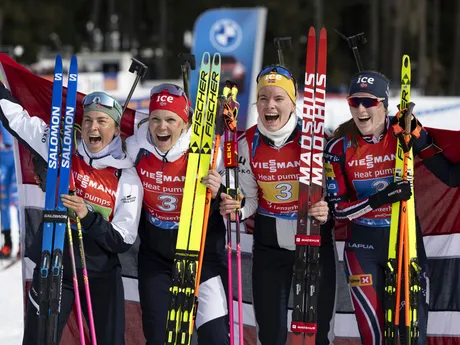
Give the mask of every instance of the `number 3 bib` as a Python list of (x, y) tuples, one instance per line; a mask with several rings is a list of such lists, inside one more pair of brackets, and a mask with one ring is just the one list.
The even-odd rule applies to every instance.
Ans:
[(259, 188), (258, 194), (259, 200), (258, 213), (284, 218), (292, 219), (297, 217), (300, 160), (299, 130), (291, 142), (279, 149), (267, 145), (261, 138), (255, 126), (246, 131), (246, 136), (250, 150), (250, 162), (252, 171), (257, 181)]
[(184, 187), (187, 162), (186, 155), (184, 155), (179, 159), (173, 162), (165, 163), (153, 154), (147, 153), (142, 156), (137, 165), (136, 169), (143, 185), (144, 191), (143, 203), (150, 217), (149, 221), (155, 225), (165, 224), (165, 228), (170, 228), (170, 225), (179, 222)]

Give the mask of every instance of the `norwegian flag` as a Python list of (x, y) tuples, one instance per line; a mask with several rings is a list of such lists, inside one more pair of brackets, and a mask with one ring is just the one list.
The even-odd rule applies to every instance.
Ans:
[[(427, 170), (420, 161), (416, 159), (415, 172), (415, 193), (417, 197), (417, 214), (419, 215), (428, 257), (430, 282), (429, 297), (430, 312), (428, 326), (428, 345), (460, 345), (460, 275), (460, 188), (448, 188)], [(10, 90), (19, 103), (33, 115), (49, 121), (51, 103), (52, 83), (35, 75), (4, 54), (0, 54), (0, 69)], [(41, 221), (44, 202), (44, 195), (35, 183), (30, 153), (19, 143), (18, 186), (20, 190), (20, 203), (25, 222), (21, 226), (22, 243), (27, 247)], [(122, 263), (125, 294), (126, 322), (125, 336), (126, 344), (133, 345), (146, 344), (142, 331), (141, 313), (137, 288), (137, 243), (129, 252), (120, 256)], [(347, 286), (343, 274), (343, 261), (338, 266), (338, 284), (336, 304), (335, 324), (331, 331), (331, 335), (335, 334), (334, 345), (357, 345), (361, 343), (359, 337)], [(244, 333), (246, 345), (257, 345), (257, 337), (252, 306), (251, 277), (251, 259), (253, 218), (246, 220), (248, 231), (242, 237), (242, 248), (244, 296)], [(460, 161), (460, 131), (453, 131), (427, 128), (448, 159), (455, 162)], [(69, 318), (61, 343), (68, 345), (79, 345), (76, 314), (74, 311)], [(127, 109), (121, 123), (122, 136), (126, 138), (133, 134), (138, 113), (131, 109)], [(346, 236), (346, 228), (344, 223), (335, 225), (336, 246), (341, 260)], [(25, 290), (26, 297), (32, 275), (33, 265), (30, 260), (23, 259)], [(84, 95), (80, 93), (77, 102), (76, 123), (80, 123), (83, 112), (81, 102)], [(292, 344), (289, 335), (287, 345)]]

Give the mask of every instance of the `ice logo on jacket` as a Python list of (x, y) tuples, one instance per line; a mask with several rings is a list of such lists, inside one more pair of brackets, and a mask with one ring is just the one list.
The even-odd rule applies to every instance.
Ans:
[(233, 51), (238, 48), (241, 43), (243, 37), (243, 33), (241, 28), (238, 23), (231, 19), (224, 18), (217, 21), (212, 25), (210, 31), (209, 35), (210, 41), (214, 48), (221, 52), (229, 52)]

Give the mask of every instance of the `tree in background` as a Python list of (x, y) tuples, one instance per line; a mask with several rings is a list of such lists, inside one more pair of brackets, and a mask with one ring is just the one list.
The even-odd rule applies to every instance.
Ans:
[(31, 0), (2, 0), (0, 4), (0, 49), (22, 45), (25, 53), (17, 59), (22, 63), (36, 62), (38, 52), (43, 50), (56, 51), (66, 50), (72, 53), (83, 51), (129, 51), (149, 65), (149, 78), (179, 78), (176, 56), (180, 52), (186, 52), (188, 48), (184, 46), (184, 32), (193, 30), (195, 19), (207, 9), (218, 7), (241, 7), (266, 6), (268, 10), (264, 65), (276, 61), (276, 51), (273, 45), (273, 37), (292, 36), (293, 50), (286, 55), (287, 61), (302, 85), (303, 80), (306, 39), (309, 25), (324, 26), (328, 29), (328, 85), (336, 90), (356, 72), (353, 56), (347, 44), (333, 31), (334, 27), (349, 36), (364, 31), (368, 41), (360, 50), (365, 67), (381, 71), (395, 81), (399, 79), (401, 54), (410, 54), (413, 68), (414, 84), (423, 94), (446, 94), (455, 95), (460, 93), (460, 69), (457, 62), (460, 58), (460, 2), (446, 0), (316, 0), (312, 1), (292, 0), (288, 3), (276, 0), (235, 0), (231, 2), (204, 0), (191, 2), (186, 0), (160, 0), (156, 1), (140, 0), (123, 1), (119, 0), (45, 0), (38, 4)]

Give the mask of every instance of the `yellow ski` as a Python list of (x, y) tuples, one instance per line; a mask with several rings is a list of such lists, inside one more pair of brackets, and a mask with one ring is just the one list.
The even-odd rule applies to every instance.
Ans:
[(400, 322), (399, 312), (401, 285), (403, 271), (405, 279), (405, 309), (406, 339), (409, 339), (408, 344), (417, 342), (418, 334), (417, 320), (418, 298), (420, 287), (419, 269), (417, 256), (416, 229), (414, 195), (414, 168), (412, 148), (408, 146), (411, 135), (411, 124), (413, 103), (410, 103), (411, 69), (409, 55), (404, 55), (402, 60), (401, 79), (400, 111), (398, 116), (405, 116), (405, 131), (397, 142), (397, 146), (394, 178), (395, 182), (406, 178), (411, 183), (412, 196), (409, 200), (392, 204), (392, 208), (388, 254), (385, 282), (385, 322), (384, 331), (385, 345), (397, 344), (398, 336), (398, 326)]
[(172, 285), (170, 289), (171, 299), (167, 318), (166, 345), (189, 345), (193, 331), (191, 319), (195, 303), (194, 299), (195, 283), (201, 240), (205, 201), (206, 189), (205, 185), (199, 182), (204, 177), (208, 174), (210, 163), (213, 142), (218, 90), (220, 78), (220, 54), (214, 54), (212, 61), (209, 53), (204, 52), (198, 79), (198, 86), (195, 111), (192, 124), (192, 131), (188, 159), (177, 241), (172, 280)]

